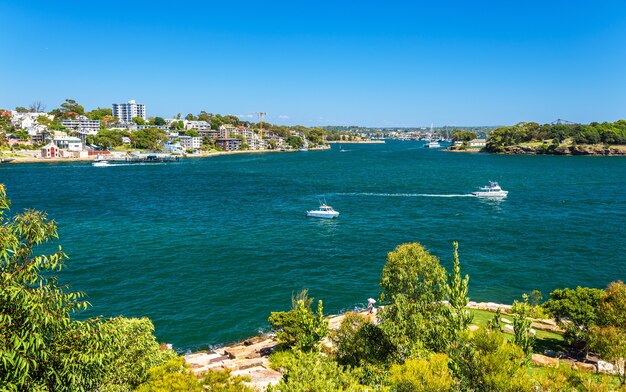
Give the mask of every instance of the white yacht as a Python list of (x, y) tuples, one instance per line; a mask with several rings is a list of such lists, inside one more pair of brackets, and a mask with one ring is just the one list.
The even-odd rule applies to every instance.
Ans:
[(339, 216), (339, 212), (335, 211), (332, 207), (327, 205), (325, 203), (320, 205), (320, 207), (316, 210), (307, 211), (306, 213), (307, 217), (312, 217), (330, 219), (336, 218)]
[(508, 191), (503, 191), (497, 182), (490, 181), (489, 185), (484, 187), (480, 187), (478, 191), (472, 193), (472, 195), (477, 197), (494, 198), (503, 198), (508, 195)]
[(424, 146), (424, 147), (429, 148), (441, 148), (441, 147), (440, 143), (436, 140), (431, 140), (429, 143)]

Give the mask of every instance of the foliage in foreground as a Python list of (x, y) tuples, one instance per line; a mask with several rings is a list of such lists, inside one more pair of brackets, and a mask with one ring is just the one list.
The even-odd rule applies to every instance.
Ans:
[(283, 377), (276, 386), (267, 388), (269, 392), (274, 391), (286, 392), (307, 391), (364, 391), (368, 389), (359, 383), (360, 372), (349, 368), (344, 368), (335, 361), (315, 351), (305, 352), (296, 349), (291, 351), (279, 351), (271, 356), (271, 364), (273, 368), (282, 370)]
[(37, 255), (36, 249), (58, 238), (56, 224), (42, 212), (29, 210), (11, 217), (6, 217), (11, 202), (6, 198), (5, 187), (0, 185), (0, 385), (10, 391), (120, 391), (132, 389), (145, 379), (148, 368), (162, 363), (174, 354), (168, 350), (161, 350), (152, 333), (154, 325), (147, 319), (135, 319), (117, 318), (109, 320), (93, 319), (82, 321), (72, 319), (71, 315), (88, 307), (83, 293), (70, 291), (68, 286), (60, 284), (56, 275), (64, 267), (67, 257), (59, 245), (54, 253)]
[(197, 376), (184, 366), (182, 357), (174, 357), (164, 364), (160, 366), (151, 368), (148, 372), (148, 380), (137, 388), (135, 392), (161, 392), (178, 391), (201, 392), (252, 392), (252, 390), (244, 384), (246, 378), (230, 375), (230, 371), (210, 371)]

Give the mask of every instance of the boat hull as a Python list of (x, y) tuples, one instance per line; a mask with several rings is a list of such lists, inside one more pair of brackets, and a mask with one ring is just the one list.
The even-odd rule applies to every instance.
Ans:
[(472, 192), (472, 195), (476, 197), (489, 198), (502, 198), (507, 197), (508, 193), (508, 191), (487, 192), (482, 192), (478, 191), (480, 192)]
[(339, 212), (334, 212), (314, 211), (307, 211), (306, 215), (308, 216), (306, 217), (312, 217), (326, 219), (331, 219), (336, 218), (339, 216)]

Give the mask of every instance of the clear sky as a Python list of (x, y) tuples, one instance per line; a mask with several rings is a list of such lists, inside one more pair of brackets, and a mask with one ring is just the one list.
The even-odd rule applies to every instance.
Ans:
[(158, 1), (0, 1), (0, 107), (13, 108), (41, 100), (50, 110), (71, 97), (89, 109), (132, 99), (147, 105), (148, 116), (206, 112), (243, 115), (258, 111), (268, 112), (267, 121), (282, 124), (391, 126), (496, 125), (526, 121), (549, 122), (559, 118), (577, 122), (610, 121), (626, 118), (626, 1), (366, 1)]

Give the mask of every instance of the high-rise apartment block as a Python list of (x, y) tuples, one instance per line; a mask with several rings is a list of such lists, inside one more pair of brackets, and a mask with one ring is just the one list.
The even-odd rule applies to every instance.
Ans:
[(125, 123), (130, 123), (133, 117), (139, 117), (146, 120), (146, 114), (145, 105), (136, 103), (134, 100), (131, 100), (126, 103), (117, 104), (113, 104), (113, 116), (119, 119), (120, 122)]

